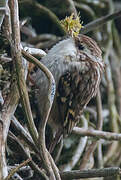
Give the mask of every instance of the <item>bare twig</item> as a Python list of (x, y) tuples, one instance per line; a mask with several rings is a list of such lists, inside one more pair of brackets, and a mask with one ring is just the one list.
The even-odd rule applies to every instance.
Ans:
[[(48, 96), (48, 100), (46, 104), (45, 111), (46, 111), (45, 116), (46, 117), (43, 117), (40, 125), (41, 129), (40, 128), (38, 142), (39, 144), (41, 157), (48, 173), (49, 173), (50, 177), (50, 178), (54, 179), (54, 175), (53, 172), (52, 167), (48, 158), (48, 152), (46, 148), (45, 139), (45, 131), (46, 125), (49, 115), (53, 101), (55, 93), (55, 81), (50, 71), (40, 62), (34, 57), (28, 53), (23, 50), (22, 49), (22, 53), (26, 59), (35, 64), (45, 73), (48, 79), (49, 83)], [(55, 175), (57, 179), (61, 179), (60, 178), (58, 174), (58, 172), (56, 172)], [(50, 154), (49, 156), (51, 156)]]
[(11, 27), (10, 12), (10, 10), (8, 4), (6, 6), (8, 13), (5, 14), (4, 22), (3, 26), (4, 24), (3, 29), (3, 31), (5, 36), (8, 41), (8, 42), (12, 41), (12, 37), (11, 36), (12, 32)]
[[(99, 89), (96, 97), (96, 100), (97, 104), (96, 102), (97, 106), (96, 104), (97, 113), (97, 117), (98, 121), (97, 128), (98, 130), (102, 130), (103, 122), (102, 112), (102, 108), (101, 95), (100, 91)], [(103, 161), (102, 148), (102, 144), (100, 140), (97, 144), (97, 154), (98, 164), (98, 168), (103, 168)]]
[[(6, 163), (5, 152), (5, 144), (3, 140), (3, 123), (0, 118), (0, 179), (2, 179), (8, 175), (7, 167)], [(4, 170), (6, 171), (3, 171)]]
[(32, 0), (28, 0), (21, 2), (23, 3), (27, 3), (27, 6), (33, 6), (31, 7), (36, 9), (36, 13), (38, 13), (38, 17), (39, 16), (41, 12), (47, 15), (58, 29), (59, 31), (62, 35), (66, 35), (66, 33), (60, 23), (58, 18), (51, 10), (44, 6)]
[(119, 57), (119, 61), (120, 61), (121, 53), (120, 48), (121, 44), (120, 37), (120, 33), (118, 33), (118, 29), (117, 31), (115, 24), (113, 22), (112, 31), (113, 45), (117, 55)]
[(0, 55), (0, 59), (1, 63), (7, 63), (12, 61), (12, 59), (3, 55), (1, 57)]
[(1, 30), (1, 26), (3, 22), (3, 20), (7, 10), (6, 7), (6, 6), (8, 2), (8, 0), (1, 0), (0, 3), (0, 28)]
[(25, 81), (24, 75), (24, 71), (22, 63), (21, 49), (20, 44), (20, 30), (19, 25), (18, 8), (18, 1), (16, 0), (11, 0), (10, 3), (11, 21), (12, 27), (12, 31), (13, 43), (13, 45), (11, 41), (11, 46), (12, 54), (15, 66), (16, 67), (17, 79), (19, 91), (21, 98), (22, 103), (24, 108), (27, 119), (28, 124), (28, 128), (33, 139), (36, 144), (37, 144), (37, 142), (38, 134), (35, 126), (34, 123), (30, 106), (28, 94)]
[(97, 143), (97, 141), (93, 141), (95, 142), (92, 142), (91, 146), (90, 144), (87, 150), (84, 154), (83, 159), (81, 161), (80, 170), (85, 169), (86, 169), (86, 165), (87, 165), (89, 160), (93, 154), (93, 153), (95, 150)]
[[(1, 89), (0, 91), (0, 111), (1, 109), (1, 108), (4, 103), (4, 98), (3, 100)], [(0, 68), (2, 68), (1, 66)], [(0, 75), (1, 75), (1, 74), (0, 73)]]
[(48, 156), (51, 164), (52, 166), (52, 168), (55, 174), (56, 180), (61, 180), (61, 179), (58, 168), (57, 167), (55, 164), (55, 163), (49, 152), (48, 151)]
[[(0, 154), (2, 155), (1, 157), (0, 164), (1, 164), (0, 166), (3, 167), (3, 174), (5, 173), (5, 175), (2, 176), (5, 177), (7, 174), (7, 168), (5, 164), (6, 164), (5, 161), (6, 161), (5, 154), (5, 146), (7, 137), (10, 124), (11, 117), (12, 117), (16, 109), (18, 103), (19, 95), (17, 88), (17, 87), (14, 82), (14, 84), (12, 84), (10, 92), (8, 96), (8, 99), (4, 102), (1, 113), (1, 119), (3, 123), (2, 125), (1, 123), (1, 128), (4, 128), (2, 129), (1, 130), (2, 134), (1, 135), (3, 134), (3, 139), (1, 139), (1, 144), (2, 150), (1, 148)], [(2, 168), (0, 169), (1, 171), (2, 169)], [(6, 169), (6, 174), (5, 171)]]
[(74, 3), (76, 7), (77, 8), (81, 11), (82, 10), (86, 12), (86, 15), (94, 19), (95, 19), (96, 16), (95, 13), (92, 8), (84, 3), (79, 2), (79, 3), (75, 1)]
[(121, 134), (108, 132), (104, 131), (94, 130), (86, 130), (82, 128), (76, 127), (74, 127), (73, 132), (73, 133), (83, 136), (88, 136), (95, 137), (95, 139), (100, 140), (98, 139), (103, 139), (113, 141), (121, 141)]
[[(30, 179), (29, 178), (31, 179), (33, 177), (34, 173), (34, 172), (29, 165), (25, 165), (27, 166), (22, 167), (17, 171), (20, 173), (22, 173), (28, 175), (24, 178), (26, 179)], [(17, 167), (19, 164), (16, 164), (12, 166), (8, 166), (9, 173), (12, 169), (13, 169)], [(17, 174), (16, 172), (13, 177), (13, 180), (14, 178)], [(17, 180), (19, 180), (18, 178)]]
[[(40, 156), (39, 150), (38, 150), (31, 139), (31, 137), (29, 137), (29, 135), (16, 119), (15, 117), (12, 117), (12, 123), (14, 123), (14, 127), (18, 130), (16, 131), (19, 132), (21, 136), (22, 138), (23, 136), (23, 140), (29, 145), (31, 149), (33, 149), (36, 154), (37, 152), (37, 156)], [(54, 167), (54, 162), (49, 154), (48, 153), (49, 157), (49, 158), (51, 162), (51, 163), (53, 166), (54, 169), (55, 167), (55, 172), (58, 172), (59, 177), (60, 176), (58, 170), (58, 168), (57, 170), (55, 165)]]
[(35, 7), (40, 11), (42, 11), (51, 18), (51, 19), (54, 23), (55, 24), (56, 24), (59, 30), (62, 34), (62, 35), (66, 35), (66, 33), (62, 26), (61, 25), (59, 20), (57, 16), (51, 11), (46, 7), (39, 4), (40, 3), (35, 3)]
[(29, 38), (27, 42), (31, 44), (36, 44), (40, 42), (44, 42), (47, 41), (45, 42), (52, 40), (50, 41), (55, 41), (60, 37), (55, 36), (57, 35), (51, 34), (39, 34), (41, 35), (36, 35), (38, 36), (34, 37)]
[(114, 84), (115, 88), (116, 98), (117, 111), (118, 111), (120, 118), (121, 116), (121, 85), (120, 76), (121, 78), (120, 63), (121, 52), (120, 50), (121, 44), (118, 32), (115, 26), (115, 24), (113, 24), (112, 32), (113, 44), (113, 48), (111, 52), (111, 59), (110, 57), (112, 71)]
[[(98, 130), (102, 129), (103, 122), (102, 113), (102, 108), (101, 97), (100, 92), (98, 89), (97, 98), (97, 120), (98, 120), (97, 124), (97, 128)], [(91, 145), (89, 145), (89, 146), (83, 157), (82, 161), (80, 162), (82, 162), (80, 166), (80, 169), (84, 169), (85, 168), (87, 163), (88, 163), (88, 159), (90, 158), (94, 151), (96, 147), (97, 143), (96, 140), (94, 143), (93, 141)]]
[(104, 24), (111, 20), (115, 19), (121, 16), (121, 9), (120, 11), (107, 15), (97, 19), (91, 22), (84, 26), (85, 27), (81, 29), (80, 32), (80, 33), (85, 34), (93, 30), (94, 30)]
[(37, 57), (41, 58), (46, 55), (45, 51), (44, 51), (41, 49), (33, 48), (25, 47), (24, 50), (34, 56), (38, 56)]
[[(19, 140), (13, 133), (9, 131), (8, 140), (8, 141), (16, 143), (17, 146), (19, 150), (23, 157), (23, 158), (28, 159), (30, 158), (30, 156), (27, 151), (26, 151), (24, 147)], [(41, 176), (45, 178), (47, 180), (49, 180), (44, 170), (39, 168), (34, 162), (32, 159), (28, 164), (29, 164), (31, 168)]]
[(64, 143), (63, 138), (61, 138), (58, 146), (57, 153), (54, 158), (56, 164), (57, 164), (61, 155), (61, 154), (63, 147)]
[(97, 118), (98, 122), (97, 127), (98, 130), (101, 130), (103, 125), (102, 111), (102, 107), (101, 96), (100, 90), (98, 90), (96, 98), (97, 103), (96, 107), (97, 111)]
[(14, 129), (19, 135), (24, 142), (28, 144), (27, 145), (31, 148), (29, 149), (33, 149), (34, 152), (38, 153), (38, 150), (32, 139), (30, 135), (25, 129), (19, 122), (15, 117), (14, 115), (11, 120), (11, 125)]
[(77, 15), (77, 11), (75, 7), (75, 5), (73, 1), (74, 0), (66, 0), (66, 1), (68, 4), (67, 5), (69, 8), (71, 12), (70, 11), (71, 15), (73, 12), (76, 18)]
[(119, 115), (119, 119), (121, 116), (121, 84), (120, 77), (121, 79), (120, 64), (120, 56), (119, 58), (114, 50), (113, 48), (110, 54), (110, 59), (112, 74), (112, 79), (114, 83), (115, 95), (116, 103), (117, 111)]
[(20, 165), (15, 168), (11, 170), (9, 174), (4, 180), (10, 180), (10, 179), (19, 169), (27, 164), (31, 161), (31, 158), (28, 159), (20, 164)]
[(61, 176), (63, 180), (70, 180), (74, 179), (87, 178), (101, 177), (105, 177), (112, 176), (120, 175), (120, 168), (118, 167), (110, 167), (112, 168), (97, 169), (85, 170), (81, 171), (77, 170), (74, 171), (60, 172)]
[(48, 49), (52, 48), (55, 44), (59, 42), (59, 40), (61, 40), (60, 36), (59, 38), (56, 38), (56, 40), (51, 40), (37, 43), (35, 46), (36, 48), (43, 49)]
[[(68, 171), (72, 170), (79, 160), (85, 148), (87, 141), (87, 136), (83, 137), (81, 137), (77, 146), (74, 152), (73, 151), (73, 155), (69, 162), (63, 166), (63, 171)], [(87, 118), (86, 120), (84, 116), (81, 117), (83, 125), (83, 129), (85, 129), (85, 131), (88, 127)]]
[(100, 141), (98, 141), (97, 146), (97, 156), (98, 162), (97, 160), (98, 166), (98, 168), (103, 168), (103, 159), (102, 146), (102, 142)]
[[(118, 121), (118, 114), (115, 103), (115, 96), (114, 85), (112, 80), (112, 76), (110, 63), (109, 58), (110, 54), (110, 50), (112, 47), (112, 42), (113, 44), (112, 37), (112, 31), (111, 26), (112, 28), (112, 23), (110, 22), (108, 22), (106, 26), (108, 35), (108, 39), (106, 47), (106, 50), (104, 56), (104, 60), (107, 66), (106, 67), (105, 76), (107, 83), (107, 90), (108, 100), (108, 104), (110, 115), (110, 124), (111, 130), (118, 133), (119, 132)], [(104, 163), (114, 155), (117, 150), (118, 146), (118, 142), (113, 142), (109, 149), (104, 157)], [(111, 14), (114, 10), (114, 8), (112, 0), (109, 3), (109, 7)]]
[[(6, 164), (5, 147), (7, 137), (10, 124), (11, 118), (13, 115), (16, 109), (18, 103), (19, 97), (19, 95), (16, 83), (14, 82), (12, 82), (11, 85), (10, 92), (4, 102), (3, 107), (2, 105), (2, 110), (0, 114), (1, 122), (1, 133), (0, 131), (1, 136), (0, 143), (1, 141), (0, 152), (0, 179), (1, 179), (5, 178), (8, 174), (7, 166)], [(7, 39), (11, 40), (11, 26), (9, 14), (6, 14), (5, 18), (4, 31), (5, 35)], [(8, 10), (9, 12), (9, 8), (7, 6)]]

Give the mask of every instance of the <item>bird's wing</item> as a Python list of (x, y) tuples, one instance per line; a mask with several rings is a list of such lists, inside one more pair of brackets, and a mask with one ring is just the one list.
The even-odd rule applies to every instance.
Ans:
[(77, 97), (78, 99), (78, 91), (77, 93), (78, 84), (80, 80), (78, 73), (76, 71), (74, 72), (67, 72), (62, 76), (61, 77), (59, 82), (57, 91), (58, 91), (57, 99), (57, 103), (60, 115), (60, 120), (63, 125), (64, 131), (63, 129), (64, 134), (67, 134), (71, 132), (76, 123), (76, 117), (79, 112), (79, 108), (80, 108), (78, 104), (79, 103)]
[(77, 123), (79, 121), (79, 117), (83, 110), (85, 106), (89, 101), (92, 93), (92, 87), (91, 89), (92, 84), (92, 80), (90, 75), (90, 71), (83, 73), (74, 68), (69, 72), (69, 71), (67, 72), (60, 78), (57, 91), (58, 92), (57, 101), (59, 111), (60, 115), (60, 120), (63, 125), (64, 131), (63, 129), (64, 134), (67, 134), (71, 132), (73, 128)]

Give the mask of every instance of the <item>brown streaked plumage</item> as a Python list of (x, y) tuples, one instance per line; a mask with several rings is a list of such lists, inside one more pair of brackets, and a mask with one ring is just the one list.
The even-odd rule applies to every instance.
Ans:
[[(100, 82), (102, 73), (104, 68), (104, 64), (102, 60), (101, 51), (96, 42), (87, 36), (83, 35), (79, 35), (79, 36), (75, 38), (71, 38), (71, 37), (61, 41), (52, 48), (44, 58), (42, 58), (42, 63), (46, 65), (53, 75), (55, 79), (56, 83), (56, 93), (51, 111), (48, 122), (54, 131), (59, 135), (55, 138), (58, 139), (61, 134), (65, 135), (71, 132), (74, 126), (78, 123), (79, 117), (82, 113), (84, 108), (88, 103), (93, 96), (96, 95)], [(41, 119), (44, 115), (44, 109), (47, 98), (48, 83), (47, 79), (43, 73), (39, 70), (33, 78), (35, 82), (39, 88), (37, 95), (38, 104), (39, 104)]]

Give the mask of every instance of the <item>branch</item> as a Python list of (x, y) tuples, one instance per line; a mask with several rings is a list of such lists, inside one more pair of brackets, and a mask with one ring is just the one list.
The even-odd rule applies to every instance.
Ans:
[(121, 141), (121, 134), (108, 132), (96, 130), (87, 130), (82, 128), (76, 127), (74, 127), (73, 132), (75, 134), (77, 134), (83, 136), (89, 136), (94, 137), (98, 140), (99, 139), (103, 139), (113, 141)]
[[(81, 162), (80, 169), (82, 169), (86, 168), (86, 166), (90, 158), (95, 150), (95, 149), (97, 145), (97, 141), (93, 141), (95, 142), (92, 142), (91, 146), (90, 144), (89, 146), (85, 153), (84, 154), (84, 155)], [(97, 118), (98, 122), (97, 123), (97, 129), (100, 130), (102, 129), (103, 122), (102, 113), (102, 105), (100, 92), (98, 89), (97, 98), (97, 116), (98, 114)]]
[(45, 51), (44, 51), (41, 49), (36, 48), (24, 47), (24, 50), (33, 56), (35, 56), (39, 58), (41, 58), (46, 55)]
[[(22, 49), (22, 53), (25, 58), (29, 61), (35, 64), (44, 72), (48, 79), (49, 83), (48, 96), (48, 100), (45, 107), (45, 117), (42, 118), (40, 126), (41, 128), (39, 132), (39, 136), (38, 140), (41, 157), (45, 166), (46, 169), (50, 176), (50, 178), (55, 179), (56, 176), (56, 179), (60, 180), (60, 176), (56, 170), (58, 169), (54, 163), (52, 167), (52, 165), (50, 162), (50, 155), (51, 157), (50, 153), (48, 156), (48, 152), (49, 153), (46, 147), (45, 138), (45, 131), (46, 125), (50, 112), (54, 98), (55, 92), (55, 81), (52, 74), (51, 73), (43, 64), (34, 57), (28, 53), (23, 50)], [(51, 168), (54, 167), (56, 167), (57, 168)], [(56, 171), (56, 173), (53, 172)]]
[(0, 3), (0, 30), (4, 19), (4, 17), (5, 15), (7, 10), (6, 5), (7, 7), (8, 0), (1, 0)]
[(61, 25), (59, 20), (57, 16), (50, 10), (46, 7), (42, 5), (38, 4), (40, 3), (35, 3), (35, 8), (36, 8), (40, 11), (42, 11), (51, 18), (51, 19), (55, 25), (57, 25), (58, 28), (62, 35), (66, 35), (67, 34)]
[(88, 16), (93, 19), (95, 19), (96, 18), (96, 14), (95, 13), (91, 7), (82, 2), (78, 2), (74, 1), (74, 3), (77, 9), (79, 9), (79, 11), (85, 11), (86, 15), (87, 16)]
[(81, 34), (85, 34), (93, 30), (94, 30), (104, 24), (111, 20), (113, 20), (121, 16), (121, 9), (120, 11), (107, 15), (97, 19), (91, 22), (84, 26), (85, 27), (81, 29), (80, 32)]
[(11, 120), (11, 125), (13, 129), (14, 127), (14, 130), (18, 133), (16, 134), (20, 134), (19, 135), (23, 140), (26, 144), (27, 142), (27, 144), (30, 148), (31, 150), (32, 148), (35, 153), (38, 153), (38, 150), (32, 139), (30, 135), (25, 129), (19, 122), (14, 115)]
[[(14, 125), (14, 129), (18, 132), (16, 133), (19, 133), (20, 137), (29, 145), (30, 149), (32, 149), (36, 154), (38, 159), (38, 156), (40, 156), (39, 150), (37, 149), (30, 136), (26, 131), (17, 120), (13, 115), (12, 120), (12, 125)], [(55, 167), (54, 162), (52, 158), (49, 154), (48, 152), (48, 154), (49, 158), (51, 163), (53, 167), (54, 170), (55, 168), (55, 172), (57, 172), (59, 176), (59, 174), (58, 169), (56, 169), (56, 165)]]
[(16, 0), (11, 0), (10, 3), (11, 20), (12, 28), (12, 33), (13, 41), (11, 43), (12, 56), (14, 61), (13, 61), (15, 65), (16, 69), (17, 79), (18, 87), (21, 99), (23, 106), (27, 119), (27, 123), (29, 131), (35, 143), (37, 144), (37, 141), (38, 135), (33, 119), (30, 104), (27, 90), (24, 75), (24, 71), (22, 63), (21, 49), (20, 44), (20, 30), (19, 25), (18, 8), (18, 1)]
[[(96, 102), (97, 116), (98, 121), (97, 128), (98, 130), (102, 130), (103, 124), (102, 110), (102, 106), (101, 95), (99, 88), (97, 94), (96, 98)], [(103, 158), (102, 151), (102, 144), (100, 140), (97, 144), (97, 154), (98, 164), (98, 168), (103, 168), (103, 159), (102, 156)]]
[[(117, 109), (115, 103), (115, 93), (114, 84), (112, 78), (112, 73), (109, 59), (110, 57), (110, 53), (112, 46), (113, 42), (112, 35), (112, 22), (108, 22), (106, 26), (108, 40), (107, 41), (105, 51), (103, 58), (106, 64), (105, 76), (107, 83), (107, 92), (108, 102), (108, 106), (110, 114), (110, 120), (109, 124), (111, 129), (111, 131), (116, 132), (118, 133), (119, 131), (118, 118), (118, 114)], [(116, 142), (113, 142), (111, 146), (108, 149), (106, 155), (104, 157), (104, 163), (112, 157), (117, 151), (118, 145), (120, 143)], [(109, 9), (111, 13), (115, 10), (114, 9), (113, 0), (109, 1)]]
[[(27, 143), (32, 150), (36, 153), (38, 159), (38, 156), (40, 156), (39, 150), (37, 149), (35, 145), (31, 139), (31, 138), (27, 132), (26, 131), (16, 119), (15, 117), (12, 117), (12, 124), (14, 125), (14, 129), (17, 130), (17, 134), (19, 131), (19, 134), (23, 140)], [(59, 176), (59, 174), (58, 169), (56, 169), (56, 165), (55, 167), (54, 162), (51, 156), (48, 154), (50, 161), (53, 167), (53, 170), (54, 168), (56, 173), (57, 171)]]
[(103, 177), (113, 176), (120, 175), (121, 173), (121, 171), (119, 167), (110, 167), (112, 168), (97, 169), (84, 170), (82, 171), (76, 170), (64, 172), (60, 172), (61, 176), (63, 180), (70, 180), (74, 179), (87, 178)]
[[(17, 82), (13, 82), (13, 74), (12, 78), (12, 82), (11, 85), (10, 92), (6, 98), (2, 107), (2, 111), (0, 113), (1, 122), (0, 131), (0, 179), (1, 179), (5, 178), (8, 174), (8, 172), (6, 162), (5, 147), (7, 136), (8, 136), (8, 132), (10, 124), (11, 118), (13, 115), (16, 109), (18, 102), (19, 98), (19, 94), (18, 89), (16, 83)], [(4, 25), (4, 33), (7, 39), (10, 40), (11, 40), (11, 27), (10, 18), (10, 14), (8, 14), (5, 16)], [(9, 7), (7, 7), (8, 9), (9, 12)]]
[(1, 178), (6, 177), (7, 173), (6, 163), (5, 148), (6, 141), (7, 137), (10, 124), (11, 118), (13, 115), (16, 109), (18, 103), (19, 97), (18, 89), (17, 88), (16, 83), (15, 83), (11, 85), (10, 94), (9, 92), (7, 100), (4, 103), (2, 109), (0, 117), (1, 120), (0, 125), (0, 145), (1, 143), (0, 148), (0, 171), (4, 170), (2, 171), (4, 172), (0, 172), (0, 174), (3, 174)]
[(68, 9), (72, 10), (70, 12), (71, 14), (74, 13), (74, 16), (77, 17), (77, 11), (75, 7), (74, 1), (72, 0), (66, 0), (65, 4), (68, 4), (66, 6), (70, 8)]
[[(74, 150), (72, 158), (71, 158), (67, 164), (63, 165), (63, 171), (69, 171), (73, 169), (79, 160), (83, 153), (87, 142), (87, 136), (83, 137), (84, 138), (80, 137), (78, 144), (75, 150)], [(84, 129), (86, 130), (88, 128), (88, 124), (87, 119), (83, 116), (81, 116), (82, 124)]]
[(96, 100), (96, 104), (97, 116), (98, 124), (97, 125), (97, 129), (100, 130), (102, 129), (103, 123), (102, 111), (102, 107), (101, 94), (99, 88), (97, 93)]
[(45, 42), (54, 41), (55, 42), (61, 38), (53, 34), (49, 34), (45, 33), (44, 34), (40, 34), (34, 37), (29, 38), (27, 41), (29, 43), (35, 45), (41, 42), (44, 43)]
[(31, 158), (28, 159), (20, 164), (20, 165), (15, 168), (11, 170), (9, 174), (4, 180), (10, 180), (10, 179), (19, 169), (27, 164), (31, 161)]
[(54, 24), (58, 29), (59, 31), (63, 36), (67, 34), (66, 33), (62, 26), (61, 26), (60, 22), (58, 18), (51, 10), (44, 6), (38, 3), (33, 0), (27, 0), (22, 2), (20, 3), (22, 3), (28, 7), (29, 5), (33, 10), (34, 11), (35, 9), (36, 13), (36, 14), (39, 18), (41, 12), (42, 13), (43, 13), (51, 19), (52, 23), (54, 23)]
[[(9, 140), (12, 145), (12, 143), (16, 144), (16, 147), (20, 154), (22, 154), (23, 158), (25, 159), (29, 159), (30, 158), (30, 154), (26, 151), (23, 145), (20, 141), (13, 133), (9, 131), (8, 140), (8, 142)], [(47, 180), (48, 180), (48, 178), (44, 170), (39, 168), (38, 165), (37, 166), (31, 158), (31, 161), (29, 162), (29, 166), (37, 173), (41, 176), (45, 178)]]

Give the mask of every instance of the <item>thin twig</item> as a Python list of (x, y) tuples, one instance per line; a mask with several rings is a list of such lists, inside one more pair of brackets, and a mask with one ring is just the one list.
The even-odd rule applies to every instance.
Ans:
[(40, 3), (35, 3), (35, 7), (39, 10), (43, 11), (45, 14), (49, 16), (54, 23), (56, 25), (57, 25), (58, 28), (62, 35), (66, 35), (67, 34), (61, 25), (59, 20), (57, 16), (50, 10), (46, 7), (42, 5), (38, 4)]
[(48, 151), (48, 156), (51, 164), (54, 172), (55, 174), (56, 180), (61, 180), (61, 179), (58, 168), (57, 167), (55, 164), (55, 163), (52, 157)]
[(97, 163), (98, 168), (103, 168), (103, 159), (102, 146), (102, 142), (100, 141), (98, 141), (97, 146), (97, 160), (98, 158)]
[[(114, 85), (115, 85), (116, 99), (117, 110), (119, 114), (120, 118), (121, 116), (121, 85), (120, 76), (121, 78), (120, 63), (121, 52), (120, 50), (121, 44), (119, 35), (114, 23), (113, 24), (112, 30), (113, 46), (113, 51), (111, 51), (111, 65), (113, 77)], [(115, 58), (115, 62), (114, 60)]]
[(6, 14), (7, 9), (6, 8), (8, 1), (9, 0), (1, 0), (0, 3), (0, 28), (1, 30), (1, 26), (3, 22), (5, 14)]
[(100, 130), (102, 129), (103, 123), (102, 110), (102, 106), (101, 95), (100, 90), (98, 90), (96, 98), (96, 103), (97, 101), (96, 105), (97, 103), (96, 107), (97, 111), (97, 118), (98, 124), (97, 125), (97, 129)]
[[(15, 117), (12, 117), (12, 123), (14, 123), (14, 127), (19, 131), (16, 132), (20, 131), (19, 132), (21, 136), (22, 138), (23, 136), (23, 140), (29, 145), (32, 150), (34, 150), (35, 153), (37, 153), (37, 156), (40, 156), (39, 150), (37, 149), (33, 142), (32, 140), (31, 142), (31, 137), (28, 136), (30, 135), (26, 132), (25, 128), (24, 130), (23, 128), (20, 124), (16, 119)], [(49, 158), (52, 164), (54, 164), (54, 162), (51, 157), (50, 155)], [(56, 172), (58, 172), (58, 169), (56, 169)], [(55, 166), (52, 167), (57, 168)], [(58, 174), (60, 177), (59, 173)]]
[[(96, 102), (97, 116), (98, 121), (97, 128), (98, 130), (102, 130), (103, 124), (102, 109), (102, 107), (101, 94), (99, 89), (96, 97)], [(102, 144), (100, 140), (97, 144), (97, 154), (98, 164), (98, 168), (103, 168), (103, 161), (102, 148)]]
[[(19, 95), (17, 89), (16, 83), (12, 83), (11, 86), (10, 92), (7, 97), (2, 107), (2, 111), (0, 113), (0, 179), (1, 179), (5, 178), (8, 174), (7, 166), (6, 162), (5, 147), (7, 137), (10, 124), (11, 117), (14, 113), (15, 112), (19, 97)], [(5, 32), (6, 38), (7, 38), (11, 39), (10, 35), (11, 33), (10, 22), (9, 15), (8, 15), (6, 16), (5, 17), (5, 23), (7, 20), (7, 23), (5, 25), (7, 24), (4, 29), (4, 34)], [(1, 6), (3, 2), (4, 3), (6, 2), (3, 0), (1, 4)], [(9, 10), (8, 6), (7, 7)]]
[(74, 2), (74, 3), (77, 9), (79, 9), (81, 12), (82, 10), (85, 11), (86, 15), (87, 16), (91, 17), (93, 19), (97, 18), (96, 17), (96, 15), (92, 8), (84, 3), (79, 2), (79, 3), (75, 1)]
[[(72, 157), (68, 162), (68, 163), (63, 166), (63, 171), (68, 171), (72, 170), (79, 160), (85, 148), (87, 141), (87, 136), (83, 137), (80, 137), (80, 139), (76, 148), (74, 152), (73, 151), (73, 156)], [(84, 127), (82, 128), (86, 130), (88, 128), (88, 124), (87, 120), (83, 115), (81, 118), (83, 126)]]
[[(92, 142), (91, 146), (90, 144), (87, 150), (84, 154), (83, 158), (81, 162), (80, 169), (82, 169), (86, 168), (86, 164), (88, 163), (88, 159), (89, 159), (95, 150), (97, 143), (95, 140), (94, 142)], [(101, 97), (100, 92), (98, 89), (97, 98), (97, 121), (98, 119), (97, 124), (97, 128), (98, 130), (102, 129), (103, 122), (102, 113), (102, 108)]]
[(115, 52), (113, 47), (111, 48), (113, 48), (110, 54), (110, 64), (111, 62), (110, 66), (112, 71), (112, 79), (114, 83), (115, 95), (116, 103), (117, 111), (119, 115), (119, 120), (121, 116), (121, 81), (120, 77), (121, 79), (120, 64), (120, 57), (117, 56), (117, 52)]
[(10, 179), (19, 169), (27, 164), (31, 161), (31, 158), (27, 159), (27, 160), (23, 162), (15, 168), (11, 170), (9, 174), (4, 180), (10, 180)]
[(13, 84), (12, 84), (9, 95), (8, 96), (7, 100), (5, 100), (5, 101), (2, 108), (1, 115), (1, 122), (3, 122), (3, 124), (0, 123), (1, 124), (1, 128), (4, 128), (2, 129), (1, 130), (2, 133), (1, 136), (3, 135), (3, 137), (1, 137), (0, 142), (1, 140), (1, 144), (2, 150), (1, 148), (0, 154), (2, 155), (0, 159), (0, 162), (1, 166), (0, 164), (1, 169), (0, 169), (1, 171), (3, 166), (3, 170), (4, 178), (7, 174), (6, 160), (5, 151), (5, 146), (7, 137), (10, 124), (11, 118), (13, 115), (16, 109), (18, 103), (19, 97), (19, 95), (17, 87), (15, 83)]
[(104, 24), (111, 20), (113, 20), (121, 16), (121, 9), (120, 11), (107, 15), (97, 19), (91, 22), (84, 26), (85, 27), (81, 29), (80, 32), (81, 34), (85, 34), (93, 30), (94, 30)]
[(45, 56), (46, 55), (45, 51), (44, 51), (41, 49), (36, 48), (24, 47), (24, 50), (30, 54), (37, 57), (41, 58)]
[(88, 136), (95, 137), (95, 139), (100, 140), (98, 139), (103, 139), (113, 141), (121, 141), (121, 134), (108, 132), (104, 131), (94, 130), (86, 130), (82, 128), (76, 127), (74, 127), (73, 132), (75, 134), (77, 134), (83, 136)]
[[(45, 107), (46, 114), (45, 112), (45, 117), (42, 118), (41, 125), (40, 124), (41, 129), (39, 131), (39, 136), (38, 140), (40, 151), (41, 157), (48, 173), (49, 173), (50, 177), (54, 179), (54, 175), (53, 172), (52, 167), (48, 158), (49, 158), (48, 156), (48, 152), (46, 148), (45, 139), (45, 131), (46, 125), (49, 115), (52, 105), (55, 93), (55, 81), (52, 74), (51, 73), (43, 64), (34, 57), (28, 53), (23, 50), (22, 49), (22, 53), (25, 58), (31, 62), (35, 64), (44, 72), (48, 79), (49, 83), (48, 96), (48, 100)], [(58, 171), (57, 173), (56, 171), (55, 176), (57, 175), (57, 179), (61, 179), (60, 178), (58, 175)]]
[(83, 157), (81, 161), (80, 170), (85, 169), (86, 169), (86, 167), (90, 159), (93, 154), (94, 150), (95, 151), (97, 143), (97, 141), (93, 141), (95, 142), (92, 142), (92, 144), (90, 144), (86, 152), (85, 152)]
[[(40, 42), (42, 42), (47, 41), (45, 42), (50, 41), (55, 41), (59, 38), (61, 38), (53, 34), (49, 34), (45, 33), (44, 34), (40, 34), (34, 37), (29, 38), (27, 41), (29, 43), (35, 45)], [(31, 54), (31, 53), (30, 52), (30, 54)]]
[[(104, 57), (103, 57), (105, 62), (107, 66), (106, 67), (105, 76), (107, 83), (107, 90), (108, 102), (108, 106), (110, 114), (110, 124), (109, 122), (111, 129), (111, 131), (117, 132), (117, 133), (119, 132), (118, 121), (118, 114), (115, 103), (115, 96), (114, 85), (112, 80), (112, 76), (110, 63), (109, 59), (110, 53), (110, 49), (111, 51), (113, 41), (112, 40), (112, 22), (108, 22), (106, 26), (108, 39), (105, 50)], [(113, 142), (111, 146), (108, 150), (105, 156), (104, 157), (104, 163), (112, 157), (117, 151), (118, 146), (118, 142)], [(109, 2), (109, 9), (111, 13), (114, 11), (113, 1), (111, 0)]]
[(72, 0), (66, 0), (66, 4), (68, 4), (65, 6), (69, 7), (71, 15), (73, 12), (74, 14), (74, 16), (77, 17), (77, 11), (75, 7), (74, 1)]
[(32, 139), (30, 135), (25, 129), (19, 122), (14, 115), (11, 120), (11, 125), (14, 129), (19, 135), (24, 142), (28, 144), (27, 145), (31, 148), (29, 149), (34, 149), (32, 150), (36, 153), (38, 153), (38, 150)]
[(59, 31), (62, 35), (66, 35), (66, 33), (62, 26), (61, 25), (58, 18), (51, 10), (44, 6), (38, 3), (33, 0), (27, 0), (20, 3), (27, 4), (27, 6), (30, 6), (36, 10), (36, 15), (37, 13), (39, 18), (41, 12), (45, 14), (46, 14), (46, 17), (47, 15), (58, 29)]
[[(19, 150), (23, 157), (23, 158), (27, 159), (30, 158), (30, 154), (28, 154), (28, 153), (25, 149), (23, 145), (20, 141), (13, 133), (9, 131), (8, 137), (8, 141), (15, 143), (16, 143), (17, 146)], [(48, 180), (48, 178), (44, 170), (39, 168), (34, 162), (32, 159), (29, 163), (30, 167), (37, 173), (41, 176), (45, 178), (47, 180)]]

